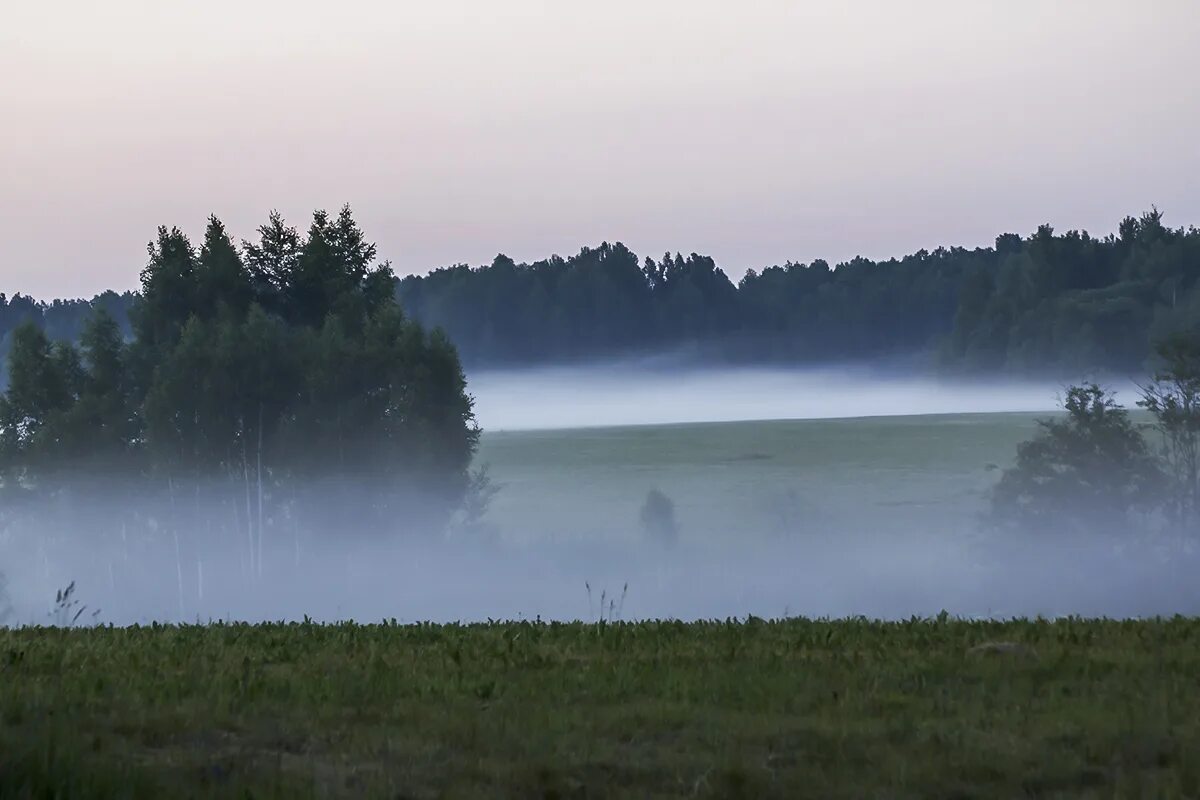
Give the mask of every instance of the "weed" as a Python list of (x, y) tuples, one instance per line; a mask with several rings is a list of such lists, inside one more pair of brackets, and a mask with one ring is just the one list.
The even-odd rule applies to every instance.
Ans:
[[(59, 627), (70, 627), (77, 623), (80, 618), (88, 608), (86, 604), (81, 604), (75, 595), (76, 589), (75, 581), (71, 581), (64, 589), (57, 590), (54, 607), (49, 613), (52, 625)], [(99, 608), (93, 610), (90, 616), (90, 621), (96, 621), (100, 613)]]

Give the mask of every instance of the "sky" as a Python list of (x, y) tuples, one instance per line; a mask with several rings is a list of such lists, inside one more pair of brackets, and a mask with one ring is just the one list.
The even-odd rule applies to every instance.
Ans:
[(619, 239), (641, 254), (709, 253), (731, 274), (790, 260), (881, 258), (944, 245), (985, 246), (1000, 232), (1028, 233), (1043, 223), (1107, 234), (1123, 216), (1157, 206), (1171, 225), (1200, 224), (1200, 6), (1190, 0), (866, 2), (656, 0), (455, 2), (94, 0), (0, 1), (0, 290), (51, 299), (135, 287), (157, 225), (177, 225), (198, 238), (208, 214), (218, 214), (236, 236), (251, 237), (273, 208), (302, 228), (313, 210), (351, 204), (365, 230), (399, 274), (459, 263), (484, 264), (501, 251), (520, 262)]

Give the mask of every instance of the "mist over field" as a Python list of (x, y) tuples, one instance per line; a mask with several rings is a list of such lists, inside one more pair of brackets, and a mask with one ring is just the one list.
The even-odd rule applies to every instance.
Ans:
[[(92, 527), (90, 509), (70, 509), (70, 499), (6, 529), (0, 546), (13, 608), (10, 623), (55, 622), (54, 593), (74, 580), (83, 623), (232, 620), (421, 620), (677, 618), (802, 615), (900, 618), (948, 611), (962, 616), (1167, 614), (1200, 610), (1200, 599), (1180, 558), (1103, 538), (1005, 539), (979, 525), (991, 486), (1046, 410), (1055, 406), (1055, 386), (953, 383), (834, 370), (796, 372), (753, 370), (659, 372), (611, 367), (480, 374), (470, 385), (485, 432), (475, 463), (487, 465), (497, 491), (478, 522), (436, 530), (402, 529), (392, 538), (356, 529), (355, 496), (316, 483), (304, 491), (330, 521), (325, 531), (302, 533), (285, 518), (267, 522), (258, 541), (245, 542), (238, 528), (215, 533), (213, 521), (242, 513), (223, 504), (206, 510), (208, 488), (182, 489), (172, 501), (208, 523), (172, 524), (169, 510), (149, 524), (152, 535)], [(676, 541), (666, 542), (647, 531), (641, 511), (651, 489), (670, 499)]]
[(896, 2), (387, 3), (376, 1), (30, 3), (8, 1), (0, 20), (0, 166), (0, 798), (664, 797), (1200, 797), (1200, 191), (1200, 15), (1192, 1), (1024, 3)]
[(739, 367), (731, 368), (698, 367), (644, 360), (591, 366), (570, 366), (502, 371), (484, 371), (471, 375), (470, 390), (476, 398), (475, 413), (484, 430), (523, 430), (722, 421), (861, 417), (902, 415), (1054, 410), (1063, 385), (1045, 381), (940, 379), (926, 375), (864, 367), (786, 368)]

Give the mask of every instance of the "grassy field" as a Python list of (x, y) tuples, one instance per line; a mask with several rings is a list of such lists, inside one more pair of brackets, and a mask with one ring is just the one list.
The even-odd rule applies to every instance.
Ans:
[[(236, 543), (211, 543), (204, 534), (185, 534), (178, 546), (168, 535), (128, 545), (122, 537), (81, 537), (75, 529), (49, 530), (20, 539), (0, 533), (0, 564), (8, 578), (17, 623), (45, 623), (54, 591), (76, 580), (80, 601), (103, 612), (97, 621), (121, 624), (165, 621), (340, 619), (453, 622), (486, 618), (592, 620), (600, 593), (625, 597), (624, 618), (699, 618), (734, 615), (904, 618), (947, 610), (963, 616), (1149, 615), (1200, 612), (1191, 566), (1148, 548), (1104, 560), (1048, 541), (1006, 552), (977, 525), (991, 486), (1036, 428), (1034, 414), (1004, 413), (710, 423), (487, 433), (478, 460), (489, 465), (500, 490), (484, 518), (485, 530), (442, 542), (316, 536), (294, 544), (292, 530), (269, 530), (263, 578), (247, 581)], [(639, 524), (639, 511), (650, 488), (660, 488), (675, 504), (678, 546), (658, 548)]]
[[(965, 622), (941, 619), (896, 623), (749, 620), (743, 622), (604, 624), (497, 623), (473, 626), (244, 625), (113, 629), (29, 629), (0, 631), (0, 797), (187, 797), (837, 797), (1196, 796), (1200, 791), (1200, 621), (1181, 619), (1154, 621)], [(1006, 653), (979, 646), (987, 642), (1015, 642)]]
[(1035, 419), (1046, 414), (998, 413), (707, 423), (485, 433), (478, 461), (489, 464), (493, 478), (502, 486), (487, 517), (507, 539), (527, 541), (549, 537), (599, 540), (637, 537), (639, 508), (650, 488), (659, 488), (675, 502), (682, 537), (695, 542), (729, 539), (921, 530), (960, 534), (973, 527), (1000, 468), (1013, 463), (1017, 444), (1036, 433)]
[[(965, 621), (943, 618), (905, 622), (750, 620), (738, 622), (517, 622), (470, 625), (216, 625), (0, 630), (0, 798), (15, 797), (602, 797), (1200, 797), (1200, 619)], [(341, 560), (316, 559), (268, 584), (273, 606), (210, 591), (210, 609), (379, 619), (379, 611), (409, 619), (543, 616), (603, 618), (599, 592), (630, 585), (628, 616), (770, 613), (853, 613), (863, 607), (898, 617), (931, 606), (991, 610), (995, 597), (1016, 597), (1037, 610), (1036, 589), (1048, 594), (1047, 609), (1117, 608), (1138, 614), (1136, 599), (1159, 589), (1145, 607), (1189, 609), (1155, 567), (1143, 575), (1101, 571), (1067, 554), (1046, 553), (1013, 573), (969, 567), (982, 553), (964, 542), (998, 473), (1034, 429), (1033, 414), (991, 414), (806, 421), (697, 424), (487, 434), (481, 455), (502, 487), (487, 517), (502, 542), (437, 553), (369, 549)], [(639, 540), (638, 508), (652, 486), (676, 501), (680, 547), (660, 553)], [(158, 608), (205, 611), (191, 583), (166, 580)], [(83, 600), (108, 607), (112, 600), (95, 583), (83, 585)], [(904, 547), (882, 546), (891, 535), (904, 534)]]

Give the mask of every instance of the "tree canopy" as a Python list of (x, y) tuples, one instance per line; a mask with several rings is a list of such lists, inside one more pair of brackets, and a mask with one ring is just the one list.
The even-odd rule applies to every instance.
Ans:
[(1015, 464), (1004, 472), (992, 492), (992, 521), (1003, 526), (1037, 532), (1108, 533), (1125, 538), (1134, 533), (1154, 532), (1193, 543), (1200, 532), (1200, 337), (1175, 335), (1156, 344), (1154, 376), (1140, 387), (1137, 403), (1151, 420), (1137, 425), (1111, 392), (1093, 383), (1069, 387), (1063, 402), (1065, 416), (1038, 421), (1041, 429), (1036, 437), (1019, 445)]
[(1016, 465), (1004, 472), (993, 492), (993, 516), (998, 522), (1040, 532), (1125, 533), (1130, 526), (1130, 514), (1150, 512), (1164, 497), (1165, 475), (1140, 430), (1110, 392), (1093, 383), (1069, 388), (1063, 401), (1065, 417), (1040, 420), (1040, 435), (1018, 446)]
[[(1152, 343), (1200, 326), (1200, 229), (1167, 227), (1159, 210), (1124, 219), (1114, 234), (1097, 238), (1082, 230), (1057, 233), (1047, 224), (1027, 236), (1005, 233), (985, 248), (941, 247), (879, 262), (860, 257), (834, 266), (819, 260), (749, 270), (735, 285), (709, 256), (671, 254), (641, 259), (621, 243), (582, 248), (576, 255), (518, 264), (502, 254), (485, 266), (456, 265), (393, 281), (389, 274), (367, 268), (375, 254), (347, 214), (316, 216), (305, 236), (273, 214), (256, 241), (234, 248), (219, 223), (210, 226), (199, 253), (189, 251), (171, 231), (157, 243), (159, 267), (149, 278), (163, 305), (138, 331), (144, 339), (177, 336), (193, 307), (216, 313), (218, 296), (236, 312), (254, 303), (290, 324), (320, 325), (325, 312), (358, 313), (342, 304), (376, 307), (392, 285), (408, 316), (429, 328), (443, 327), (468, 366), (530, 365), (678, 351), (711, 360), (787, 364), (919, 358), (945, 370), (1075, 375), (1085, 371), (1143, 372), (1152, 357)], [(10, 343), (15, 326), (27, 318), (43, 326), (51, 340), (78, 341), (89, 307), (103, 305), (126, 330), (136, 297), (108, 292), (90, 301), (36, 302), (25, 296), (0, 297), (0, 349)], [(324, 271), (326, 259), (344, 265), (335, 272)]]
[(419, 320), (446, 328), (468, 364), (489, 365), (535, 363), (686, 349), (708, 359), (797, 364), (922, 356), (948, 370), (1077, 373), (1084, 370), (1141, 370), (1157, 340), (1200, 324), (1200, 230), (1165, 227), (1156, 209), (1120, 223), (1119, 233), (1099, 239), (1079, 230), (1058, 234), (1047, 224), (1028, 237), (1002, 234), (990, 248), (942, 248), (878, 262), (859, 257), (834, 267), (821, 260), (750, 270), (735, 286), (709, 257), (670, 255), (642, 261), (621, 244), (585, 248), (574, 256), (518, 265), (503, 255), (483, 267), (456, 266), (401, 280), (400, 301)]
[[(0, 449), (6, 490), (47, 494), (80, 490), (79, 478), (166, 488), (171, 494), (191, 486), (216, 491), (228, 503), (245, 493), (245, 515), (238, 523), (258, 532), (283, 511), (330, 525), (328, 508), (336, 506), (339, 525), (378, 529), (424, 524), (451, 511), (463, 497), (478, 433), (457, 352), (442, 332), (429, 332), (402, 312), (395, 298), (395, 277), (363, 235), (348, 207), (332, 216), (318, 210), (303, 236), (273, 213), (255, 241), (236, 245), (216, 216), (210, 219), (199, 249), (177, 228), (161, 227), (150, 245), (139, 292), (129, 302), (126, 329), (102, 302), (94, 302), (70, 336), (55, 340), (49, 324), (54, 306), (39, 309), (15, 297), (27, 316), (8, 333), (9, 385), (0, 400)], [(311, 485), (323, 487), (320, 502), (306, 500)]]

